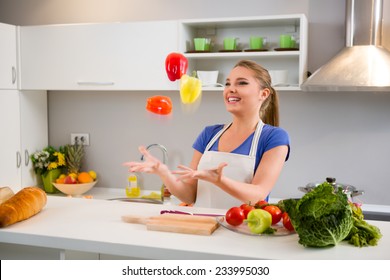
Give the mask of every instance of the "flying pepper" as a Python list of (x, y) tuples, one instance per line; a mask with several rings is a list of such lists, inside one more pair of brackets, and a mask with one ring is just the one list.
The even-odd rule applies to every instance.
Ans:
[(183, 104), (189, 104), (194, 102), (198, 100), (198, 99), (201, 95), (202, 89), (202, 85), (201, 80), (196, 77), (196, 73), (194, 70), (193, 76), (190, 76), (186, 74), (181, 77), (180, 82), (180, 94), (181, 100)]
[(166, 57), (165, 64), (166, 72), (170, 81), (175, 81), (181, 78), (186, 72), (188, 68), (188, 61), (186, 57), (183, 54), (179, 53), (171, 53)]
[(172, 109), (172, 103), (171, 99), (167, 96), (156, 95), (148, 98), (147, 101), (146, 109), (151, 112), (156, 114), (165, 115), (171, 113)]

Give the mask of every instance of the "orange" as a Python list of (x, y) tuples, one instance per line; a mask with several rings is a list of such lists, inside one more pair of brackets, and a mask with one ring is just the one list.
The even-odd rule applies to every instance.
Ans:
[(60, 177), (56, 179), (56, 183), (63, 184), (64, 184), (65, 178), (66, 177), (61, 177), (60, 175)]
[(93, 178), (91, 176), (88, 172), (81, 172), (80, 174), (79, 172), (77, 179), (79, 183), (89, 183), (93, 182)]

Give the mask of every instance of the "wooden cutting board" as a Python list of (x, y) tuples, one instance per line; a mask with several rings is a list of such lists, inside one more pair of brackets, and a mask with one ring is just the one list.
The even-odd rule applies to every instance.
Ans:
[(132, 223), (145, 224), (148, 230), (171, 232), (180, 233), (202, 235), (210, 235), (217, 229), (219, 225), (215, 218), (215, 217), (196, 216), (180, 214), (163, 214), (163, 215), (147, 217), (143, 216), (135, 215), (128, 215), (122, 216), (122, 220), (128, 223)]

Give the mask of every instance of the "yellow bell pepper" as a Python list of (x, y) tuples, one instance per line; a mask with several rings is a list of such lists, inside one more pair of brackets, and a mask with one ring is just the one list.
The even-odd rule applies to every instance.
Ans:
[(190, 76), (186, 74), (184, 74), (180, 79), (180, 94), (181, 100), (183, 104), (190, 104), (198, 100), (198, 99), (201, 95), (202, 89), (202, 85), (201, 80), (194, 76)]

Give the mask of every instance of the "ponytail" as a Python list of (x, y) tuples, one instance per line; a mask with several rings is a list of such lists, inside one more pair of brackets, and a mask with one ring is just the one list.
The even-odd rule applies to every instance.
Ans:
[(279, 98), (277, 93), (273, 87), (269, 85), (270, 94), (266, 100), (263, 103), (260, 109), (260, 117), (264, 123), (274, 126), (279, 126)]

